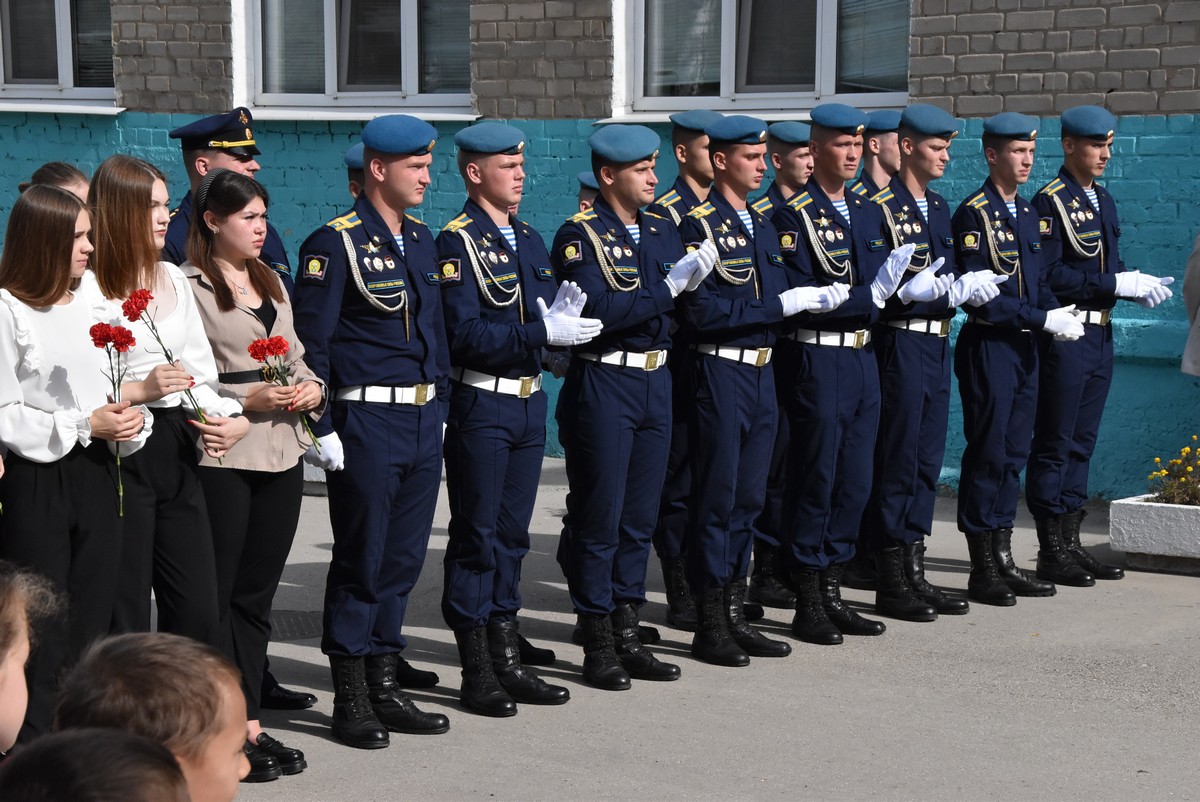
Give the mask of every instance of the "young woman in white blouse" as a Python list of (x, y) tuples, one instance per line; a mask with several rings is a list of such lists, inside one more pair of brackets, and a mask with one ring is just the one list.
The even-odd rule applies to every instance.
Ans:
[(0, 557), (42, 574), (68, 599), (67, 609), (39, 628), (37, 645), (26, 667), (30, 694), (22, 742), (49, 729), (57, 676), (92, 640), (108, 632), (116, 589), (121, 537), (115, 461), (106, 442), (121, 443), (122, 457), (134, 454), (150, 433), (143, 409), (126, 402), (110, 403), (109, 363), (103, 351), (93, 346), (88, 330), (103, 316), (102, 299), (79, 285), (91, 254), (89, 214), (83, 202), (70, 192), (51, 186), (32, 186), (17, 199), (10, 216), (0, 263), (0, 442), (7, 450), (7, 471), (0, 485)]
[[(89, 197), (95, 231), (92, 265), (97, 286), (110, 304), (113, 317), (126, 321), (138, 341), (129, 354), (129, 377), (122, 390), (127, 399), (148, 405), (155, 419), (154, 431), (143, 451), (130, 461), (126, 485), (125, 546), (113, 629), (131, 631), (148, 630), (150, 592), (152, 585), (158, 611), (158, 629), (219, 646), (214, 551), (206, 506), (197, 475), (196, 441), (199, 433), (205, 453), (219, 458), (250, 429), (237, 400), (216, 393), (217, 373), (210, 346), (187, 281), (176, 265), (158, 261), (169, 220), (168, 195), (164, 176), (153, 164), (120, 154), (105, 160), (93, 176)], [(146, 311), (175, 362), (170, 364), (145, 321), (129, 322), (121, 316), (121, 304), (140, 288), (154, 295)], [(201, 408), (195, 409), (186, 390)]]

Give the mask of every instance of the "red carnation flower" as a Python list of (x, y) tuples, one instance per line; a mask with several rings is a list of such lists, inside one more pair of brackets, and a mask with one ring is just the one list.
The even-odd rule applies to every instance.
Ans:
[(256, 362), (266, 362), (269, 355), (267, 346), (269, 342), (264, 339), (255, 339), (247, 348), (248, 352)]
[(281, 336), (273, 336), (267, 341), (270, 349), (270, 355), (284, 357), (289, 351), (289, 345), (287, 340)]
[(89, 328), (89, 334), (95, 346), (99, 348), (105, 348), (112, 342), (113, 334), (113, 327), (104, 323), (98, 323)]
[(122, 310), (127, 319), (132, 322), (137, 322), (154, 296), (147, 289), (137, 289), (122, 305)]
[(111, 341), (114, 349), (119, 352), (123, 353), (127, 351), (137, 343), (130, 329), (120, 326), (115, 326), (111, 328)]

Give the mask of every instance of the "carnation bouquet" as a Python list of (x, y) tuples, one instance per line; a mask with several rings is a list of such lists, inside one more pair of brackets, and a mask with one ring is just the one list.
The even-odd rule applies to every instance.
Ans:
[[(109, 363), (109, 370), (105, 375), (110, 381), (113, 389), (112, 398), (113, 403), (121, 403), (121, 388), (126, 370), (123, 355), (137, 343), (129, 328), (121, 327), (98, 322), (89, 329), (89, 334), (95, 346), (105, 350)], [(119, 515), (123, 517), (123, 484), (121, 472), (121, 463), (120, 442), (115, 442), (115, 453), (117, 466)]]
[[(291, 348), (283, 336), (273, 336), (266, 339), (256, 339), (247, 348), (248, 352), (255, 361), (264, 364), (261, 369), (264, 381), (284, 387), (289, 386), (290, 369), (283, 359)], [(300, 413), (299, 418), (314, 447), (319, 452), (321, 447), (305, 415)]]

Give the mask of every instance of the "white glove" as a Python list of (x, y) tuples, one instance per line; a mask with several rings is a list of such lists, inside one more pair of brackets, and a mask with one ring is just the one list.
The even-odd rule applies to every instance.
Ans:
[(810, 311), (829, 311), (842, 303), (848, 296), (848, 290), (844, 284), (836, 283), (828, 286), (811, 286), (792, 288), (781, 293), (779, 297), (782, 304), (784, 317), (789, 317), (801, 312)]
[(556, 378), (562, 378), (566, 373), (570, 363), (571, 357), (569, 352), (542, 350), (542, 364), (544, 369), (548, 371)]
[(908, 267), (916, 247), (915, 243), (908, 243), (892, 251), (880, 268), (871, 286), (872, 299), (878, 308), (883, 308), (888, 300), (896, 291), (904, 274)]
[(997, 297), (1000, 293), (999, 285), (1007, 281), (1009, 276), (987, 272), (975, 290), (966, 301), (966, 304), (975, 307), (982, 306)]
[(1173, 296), (1172, 291), (1166, 288), (1175, 281), (1173, 277), (1159, 277), (1143, 274), (1138, 271), (1132, 271), (1116, 274), (1116, 295), (1121, 298), (1129, 298), (1146, 308), (1153, 308)]
[(1078, 318), (1078, 314), (1075, 310), (1075, 304), (1066, 307), (1050, 310), (1046, 313), (1045, 331), (1052, 334), (1057, 341), (1075, 341), (1084, 335), (1084, 327)]
[(316, 439), (320, 447), (319, 452), (316, 445), (310, 446), (303, 457), (304, 461), (313, 466), (329, 471), (336, 471), (344, 469), (344, 452), (339, 436), (334, 432)]
[(563, 282), (552, 306), (548, 309), (543, 298), (536, 298), (536, 306), (547, 333), (547, 341), (550, 346), (566, 346), (584, 344), (600, 334), (602, 327), (601, 321), (593, 318), (584, 318), (579, 316), (586, 301), (586, 294), (573, 282)]
[[(707, 252), (702, 247), (681, 257), (670, 270), (665, 280), (669, 287), (673, 297), (677, 297), (680, 293), (693, 289), (692, 283), (697, 272), (702, 272), (700, 279), (694, 283), (697, 287), (715, 263), (715, 248)], [(711, 263), (705, 269), (705, 261), (711, 259)]]
[(930, 302), (946, 294), (954, 282), (954, 277), (950, 275), (937, 275), (938, 270), (945, 264), (944, 258), (939, 258), (926, 269), (918, 273), (906, 283), (898, 288), (896, 295), (904, 303), (909, 304), (917, 302)]
[(979, 306), (995, 298), (999, 293), (999, 284), (1007, 280), (1008, 276), (985, 270), (979, 270), (966, 273), (959, 277), (950, 288), (948, 295), (950, 305), (956, 307), (966, 304), (974, 306)]
[(715, 266), (718, 259), (718, 255), (716, 247), (706, 238), (700, 247), (697, 252), (701, 255), (702, 262), (701, 269), (697, 270), (687, 284), (684, 291), (694, 291), (707, 277)]

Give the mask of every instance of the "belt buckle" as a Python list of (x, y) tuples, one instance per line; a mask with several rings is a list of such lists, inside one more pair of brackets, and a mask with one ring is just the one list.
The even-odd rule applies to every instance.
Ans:
[(1111, 318), (1111, 310), (1104, 310), (1099, 313), (1100, 315), (1100, 325), (1106, 325), (1110, 322)]
[(646, 371), (652, 371), (657, 369), (659, 365), (660, 351), (645, 352), (646, 361), (643, 369)]
[(413, 387), (415, 392), (414, 404), (418, 406), (423, 406), (429, 401), (429, 389), (431, 385), (427, 384), (419, 384)]
[(854, 333), (854, 337), (852, 345), (852, 348), (857, 349), (861, 349), (866, 345), (865, 340), (866, 330), (856, 330)]
[(770, 359), (771, 351), (770, 347), (761, 347), (756, 350), (756, 359), (754, 363), (755, 367), (762, 367), (766, 365)]
[(948, 336), (951, 326), (951, 322), (948, 318), (940, 321), (939, 325), (938, 336), (943, 337)]
[(534, 377), (519, 377), (520, 385), (518, 395), (521, 398), (529, 398), (533, 391)]

